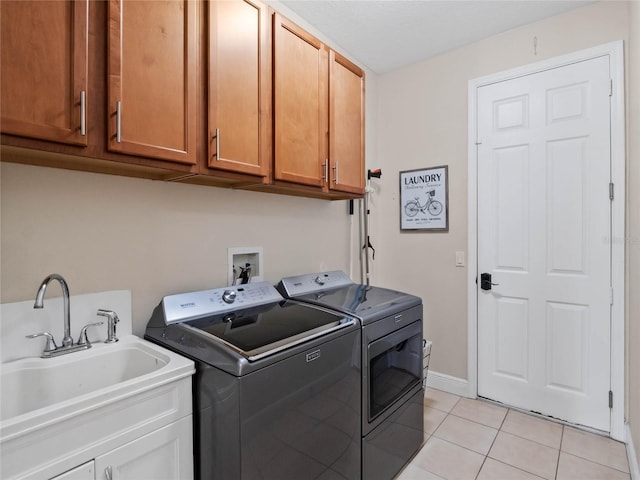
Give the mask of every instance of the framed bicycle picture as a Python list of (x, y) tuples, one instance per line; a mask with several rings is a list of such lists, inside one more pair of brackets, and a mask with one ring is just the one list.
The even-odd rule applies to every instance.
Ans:
[(448, 232), (448, 165), (429, 168), (405, 171), (400, 171), (400, 231), (431, 231)]

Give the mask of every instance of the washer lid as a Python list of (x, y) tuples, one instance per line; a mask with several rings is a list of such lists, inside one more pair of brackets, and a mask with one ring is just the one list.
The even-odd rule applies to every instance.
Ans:
[(340, 314), (324, 311), (289, 300), (252, 308), (244, 309), (183, 322), (180, 324), (190, 329), (195, 333), (212, 341), (222, 343), (251, 361), (255, 360), (336, 330), (354, 324), (355, 320)]

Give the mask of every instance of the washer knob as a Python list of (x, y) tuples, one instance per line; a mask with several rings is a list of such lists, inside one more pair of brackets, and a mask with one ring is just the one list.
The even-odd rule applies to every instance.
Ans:
[(318, 276), (315, 278), (315, 282), (320, 285), (324, 285), (325, 283), (325, 279), (320, 276)]
[(222, 298), (224, 302), (228, 304), (232, 304), (236, 300), (237, 292), (234, 290), (225, 290), (223, 293)]

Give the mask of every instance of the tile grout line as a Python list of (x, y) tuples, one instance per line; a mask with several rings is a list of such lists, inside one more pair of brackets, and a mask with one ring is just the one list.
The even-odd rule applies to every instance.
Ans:
[(547, 480), (542, 477), (538, 475), (528, 471), (520, 467), (515, 466), (505, 462), (501, 460), (496, 459), (492, 457), (487, 457), (492, 460), (501, 464), (525, 473), (528, 475), (538, 478), (542, 480)]
[(496, 431), (496, 434), (493, 439), (490, 446), (487, 451), (487, 453), (484, 457), (483, 461), (477, 474), (476, 475), (475, 480), (477, 480), (486, 462), (487, 458), (489, 458), (489, 454), (495, 442), (506, 417), (508, 413), (508, 409), (499, 427)]
[[(531, 442), (541, 446), (550, 448), (556, 450), (560, 451), (560, 446), (556, 447), (558, 448), (552, 446), (530, 438), (524, 436), (518, 433), (510, 432), (502, 429), (502, 426), (500, 431), (504, 431), (503, 432)], [(562, 429), (564, 432), (564, 425), (558, 424)], [(555, 424), (557, 423), (542, 419), (544, 421)], [(517, 410), (513, 410), (518, 413), (523, 413)], [(561, 443), (562, 441), (562, 433), (561, 435)], [(532, 418), (538, 418), (533, 416), (532, 416)], [(509, 411), (512, 411), (510, 408)]]
[(558, 451), (558, 456), (556, 464), (556, 468), (555, 479), (556, 480), (558, 479), (558, 475), (560, 458), (562, 451), (562, 446), (564, 441), (564, 437), (565, 427), (563, 424), (562, 427), (561, 439)]
[(495, 437), (494, 437), (482, 463), (481, 467), (476, 476), (476, 480), (480, 474), (480, 473), (486, 462), (487, 458), (492, 458), (494, 460), (492, 457), (489, 457), (489, 455), (501, 430), (503, 425), (510, 410), (510, 409), (507, 408), (507, 410), (496, 432), (496, 433)]
[[(625, 457), (629, 471), (624, 471), (614, 466), (603, 463), (597, 460), (592, 458), (588, 458), (579, 454), (565, 451), (564, 453), (588, 462), (631, 476), (629, 460), (627, 452), (625, 447)], [(625, 442), (619, 442), (608, 437), (576, 428), (566, 424), (563, 428), (563, 435), (561, 443), (561, 449), (564, 438), (565, 427), (573, 428), (579, 432), (589, 435), (594, 435), (601, 438), (605, 439), (610, 440), (617, 443), (621, 443), (626, 446)]]

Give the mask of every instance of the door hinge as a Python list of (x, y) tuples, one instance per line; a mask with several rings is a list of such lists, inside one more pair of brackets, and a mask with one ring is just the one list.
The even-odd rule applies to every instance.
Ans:
[(615, 183), (611, 182), (609, 184), (609, 196), (611, 201), (615, 200), (614, 199), (614, 184)]
[(613, 287), (610, 287), (610, 305), (613, 305), (614, 299), (614, 292)]
[(613, 393), (610, 389), (609, 394), (609, 408), (612, 409), (613, 405)]
[(481, 139), (479, 138), (477, 139), (476, 139), (475, 143), (476, 147), (477, 145), (481, 145), (482, 143)]
[(610, 79), (610, 83), (609, 96), (611, 97), (613, 94), (613, 79)]

